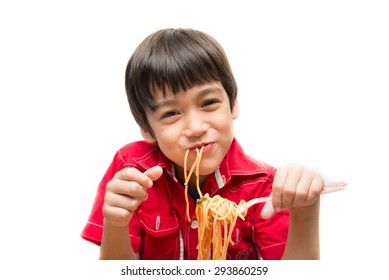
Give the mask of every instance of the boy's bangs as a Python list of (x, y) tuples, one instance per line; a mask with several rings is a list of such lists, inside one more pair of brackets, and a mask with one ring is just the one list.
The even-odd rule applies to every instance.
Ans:
[(206, 82), (221, 80), (218, 74), (211, 71), (199, 61), (191, 61), (186, 58), (185, 61), (180, 61), (180, 63), (176, 63), (176, 61), (164, 61), (165, 67), (160, 64), (155, 65), (157, 69), (151, 70), (149, 73), (149, 77), (148, 81), (150, 93), (152, 94), (153, 99), (155, 99), (157, 91), (162, 91), (165, 97), (168, 90), (174, 94), (176, 94), (181, 91), (185, 91), (197, 85), (200, 85)]
[(147, 70), (148, 82), (152, 94), (155, 98), (157, 88), (162, 91), (164, 96), (168, 90), (175, 94), (181, 91), (185, 91), (194, 86), (202, 84), (206, 82), (221, 80), (221, 69), (218, 69), (217, 64), (221, 62), (215, 62), (215, 54), (211, 54), (209, 49), (207, 50), (204, 45), (200, 46), (194, 43), (190, 44), (183, 42), (175, 41), (173, 45), (166, 45), (162, 48), (156, 48), (153, 55), (149, 58)]

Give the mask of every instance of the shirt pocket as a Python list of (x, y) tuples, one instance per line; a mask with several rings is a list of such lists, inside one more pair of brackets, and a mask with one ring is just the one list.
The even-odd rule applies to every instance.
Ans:
[(251, 224), (251, 223), (246, 220), (241, 220), (239, 217), (232, 232), (231, 239), (232, 243), (233, 241), (235, 245), (238, 245), (239, 243), (252, 240), (252, 236), (253, 230)]
[(142, 210), (139, 214), (139, 219), (145, 233), (144, 235), (142, 248), (140, 253), (142, 259), (179, 259), (181, 250), (180, 245), (180, 221), (178, 216), (174, 213), (163, 214), (155, 212), (156, 213), (148, 213)]
[(236, 259), (241, 260), (254, 259), (258, 259), (258, 255), (253, 241), (253, 229), (251, 224), (249, 221), (238, 218), (237, 222), (232, 232), (231, 241), (234, 242), (234, 246), (230, 244), (227, 253), (227, 259)]

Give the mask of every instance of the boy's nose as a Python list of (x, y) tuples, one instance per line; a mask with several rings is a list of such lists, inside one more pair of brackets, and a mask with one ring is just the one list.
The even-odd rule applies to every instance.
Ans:
[(199, 116), (195, 115), (191, 115), (190, 117), (189, 115), (186, 121), (186, 126), (184, 130), (184, 135), (189, 138), (190, 137), (199, 137), (201, 136), (207, 131), (208, 127), (207, 123)]

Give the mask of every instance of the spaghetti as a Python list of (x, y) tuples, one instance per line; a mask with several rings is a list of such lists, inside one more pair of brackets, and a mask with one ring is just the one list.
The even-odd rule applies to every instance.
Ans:
[(205, 260), (210, 258), (214, 260), (222, 260), (226, 259), (228, 244), (235, 244), (232, 240), (232, 233), (238, 217), (244, 219), (247, 213), (247, 208), (243, 200), (238, 204), (222, 197), (218, 195), (211, 197), (207, 194), (203, 195), (200, 189), (199, 178), (200, 176), (199, 171), (200, 163), (204, 146), (200, 150), (196, 148), (197, 155), (193, 164), (188, 173), (187, 163), (189, 150), (186, 151), (184, 161), (185, 194), (187, 215), (189, 222), (190, 220), (188, 194), (188, 183), (195, 169), (196, 179), (196, 187), (200, 197), (197, 201), (196, 206), (196, 216), (198, 223), (198, 260)]

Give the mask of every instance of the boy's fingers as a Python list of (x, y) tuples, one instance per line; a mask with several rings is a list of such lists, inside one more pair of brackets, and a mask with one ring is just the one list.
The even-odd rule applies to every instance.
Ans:
[[(105, 196), (106, 198), (110, 198), (109, 194), (111, 193), (117, 195), (117, 194), (132, 197), (138, 199), (142, 201), (146, 199), (147, 195), (146, 188), (142, 186), (138, 183), (134, 181), (126, 181), (118, 179), (112, 179), (107, 185), (107, 191)], [(146, 176), (145, 176), (147, 180), (151, 180)]]
[(275, 174), (273, 181), (272, 188), (272, 203), (274, 208), (276, 212), (279, 212), (282, 208), (282, 201), (283, 187), (285, 183), (288, 173), (288, 169), (286, 168), (280, 167)]
[(135, 168), (124, 168), (115, 174), (115, 177), (120, 180), (127, 181), (133, 181), (137, 182), (140, 178), (144, 177), (140, 171)]
[(312, 181), (310, 186), (308, 194), (305, 201), (309, 205), (310, 205), (316, 201), (320, 195), (320, 193), (324, 185), (324, 182), (322, 178), (320, 177), (314, 177)]
[[(287, 209), (291, 207), (295, 197), (298, 185), (299, 185), (303, 175), (303, 169), (298, 166), (294, 166), (289, 168), (289, 171), (283, 187), (282, 202), (282, 207), (283, 209)], [(303, 184), (304, 186), (304, 181)]]
[[(272, 201), (267, 201), (269, 202), (266, 202), (262, 209), (261, 213), (261, 217), (264, 219), (268, 219), (274, 215), (275, 213), (275, 209), (274, 209)], [(270, 197), (272, 197), (272, 194), (270, 194)]]
[[(159, 166), (155, 166), (145, 171), (144, 174), (148, 176), (152, 181), (155, 181), (158, 179), (159, 179), (163, 172), (163, 169)], [(151, 185), (150, 185), (151, 187), (152, 183), (151, 181)]]
[(296, 190), (293, 201), (291, 206), (296, 206), (298, 207), (303, 205), (307, 197), (312, 180), (312, 177), (308, 175), (303, 175), (297, 185)]
[(159, 166), (154, 166), (143, 173), (138, 170), (134, 168), (125, 168), (118, 172), (115, 176), (117, 179), (125, 181), (134, 182), (138, 183), (139, 184), (143, 187), (145, 188), (149, 188), (153, 185), (153, 181), (157, 180), (162, 174), (162, 168)]
[(107, 192), (105, 196), (105, 202), (111, 206), (111, 207), (125, 209), (129, 211), (133, 211), (138, 207), (140, 203), (146, 199), (147, 199), (147, 193), (143, 188), (139, 188), (142, 189), (142, 193), (131, 193), (131, 196), (123, 195), (118, 195), (114, 193), (110, 192)]

